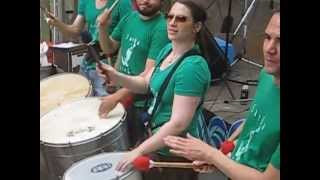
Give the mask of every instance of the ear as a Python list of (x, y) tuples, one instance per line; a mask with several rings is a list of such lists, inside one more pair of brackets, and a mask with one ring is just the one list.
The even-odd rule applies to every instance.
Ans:
[(193, 30), (194, 33), (198, 33), (201, 29), (203, 24), (201, 24), (203, 23), (199, 21), (199, 22), (194, 23)]

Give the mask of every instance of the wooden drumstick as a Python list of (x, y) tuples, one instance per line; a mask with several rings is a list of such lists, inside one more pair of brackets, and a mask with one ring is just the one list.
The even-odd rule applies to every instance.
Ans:
[(105, 21), (107, 17), (108, 13), (106, 12), (110, 12), (111, 13), (114, 8), (119, 2), (121, 0), (116, 0), (111, 6), (110, 8), (107, 8), (102, 12), (101, 17), (101, 21)]
[(152, 167), (156, 167), (171, 168), (192, 168), (194, 167), (192, 163), (175, 162), (157, 162), (150, 160), (150, 166)]
[(152, 161), (149, 157), (145, 156), (140, 156), (134, 160), (132, 164), (134, 165), (132, 166), (138, 170), (144, 171), (148, 171), (150, 169), (154, 167), (169, 168), (192, 168), (194, 167), (192, 163), (178, 162), (158, 162)]

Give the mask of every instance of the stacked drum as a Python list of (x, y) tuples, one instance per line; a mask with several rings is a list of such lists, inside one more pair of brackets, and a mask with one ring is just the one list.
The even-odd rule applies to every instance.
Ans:
[(123, 151), (128, 150), (129, 146), (127, 132), (127, 127), (125, 119), (126, 113), (122, 105), (118, 104), (108, 115), (106, 119), (101, 119), (98, 114), (98, 110), (101, 102), (100, 98), (96, 97), (91, 97), (92, 88), (89, 81), (84, 77), (78, 74), (70, 73), (61, 73), (44, 78), (40, 82), (40, 180), (61, 180), (67, 170), (75, 163), (84, 159), (104, 152)]

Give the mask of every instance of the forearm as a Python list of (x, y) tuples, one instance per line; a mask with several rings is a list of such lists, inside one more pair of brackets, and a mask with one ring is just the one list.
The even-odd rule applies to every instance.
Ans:
[(58, 28), (58, 30), (66, 36), (72, 37), (79, 36), (81, 31), (81, 28), (77, 27), (78, 26), (71, 24), (73, 25), (69, 25), (64, 23), (59, 20), (58, 19), (55, 25), (56, 28)]
[(211, 157), (209, 161), (209, 163), (214, 165), (227, 176), (231, 179), (234, 180), (255, 180), (259, 179), (260, 180), (264, 180), (266, 179), (263, 174), (263, 173), (257, 170), (241, 164), (234, 161), (226, 156), (220, 151), (212, 148), (212, 152), (210, 153)]
[(115, 81), (117, 84), (128, 89), (133, 92), (139, 94), (146, 94), (148, 90), (148, 84), (145, 79), (144, 77), (140, 76), (131, 76), (123, 74), (118, 72), (115, 78), (116, 78)]
[(138, 147), (136, 148), (143, 154), (147, 154), (156, 151), (165, 146), (163, 139), (169, 135), (178, 135), (186, 129), (186, 126), (173, 123), (169, 122), (165, 124), (160, 128), (158, 132), (153, 135), (145, 141)]
[(118, 46), (117, 48), (115, 44), (111, 39), (109, 36), (109, 33), (105, 31), (100, 29), (99, 31), (99, 35), (100, 41), (99, 40), (100, 46), (104, 54), (108, 55), (113, 53), (117, 50)]

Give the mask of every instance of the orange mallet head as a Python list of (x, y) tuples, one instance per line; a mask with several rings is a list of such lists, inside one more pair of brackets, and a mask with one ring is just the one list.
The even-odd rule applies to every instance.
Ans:
[(140, 171), (147, 171), (151, 168), (150, 165), (150, 158), (146, 156), (140, 156), (136, 158), (133, 162), (133, 164), (132, 162), (134, 168)]

